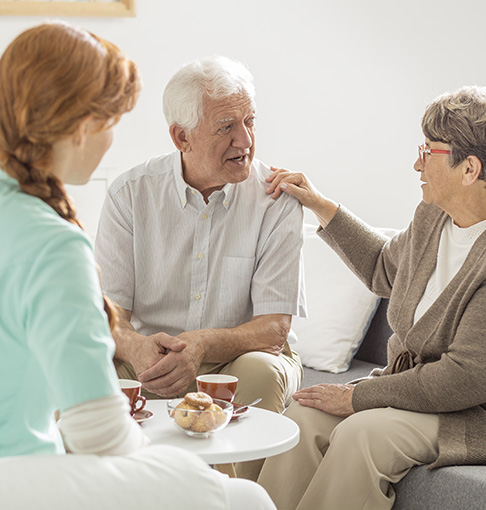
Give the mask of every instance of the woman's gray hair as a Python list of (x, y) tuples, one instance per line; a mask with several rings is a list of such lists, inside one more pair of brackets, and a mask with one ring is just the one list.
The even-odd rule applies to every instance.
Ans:
[(453, 93), (446, 93), (436, 98), (427, 108), (422, 120), (422, 128), (426, 137), (432, 141), (447, 143), (451, 146), (450, 165), (454, 168), (468, 156), (474, 155), (481, 161), (482, 167), (480, 179), (486, 180), (486, 87), (469, 86), (464, 87)]
[(169, 126), (175, 124), (189, 131), (197, 127), (202, 120), (204, 99), (205, 95), (215, 101), (239, 93), (244, 93), (254, 102), (255, 90), (252, 76), (248, 69), (241, 63), (222, 56), (212, 56), (186, 64), (172, 77), (165, 89), (163, 97), (163, 111)]

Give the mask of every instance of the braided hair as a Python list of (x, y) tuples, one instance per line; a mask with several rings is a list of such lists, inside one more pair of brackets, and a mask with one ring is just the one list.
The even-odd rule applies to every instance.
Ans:
[[(141, 86), (140, 77), (136, 65), (113, 44), (91, 33), (63, 22), (49, 22), (24, 31), (9, 45), (0, 60), (0, 167), (10, 176), (17, 180), (23, 192), (41, 199), (51, 207), (65, 220), (82, 228), (73, 203), (67, 194), (63, 182), (51, 172), (53, 143), (74, 134), (82, 122), (89, 116), (100, 122), (102, 130), (117, 123), (123, 113), (130, 111), (135, 105)], [(115, 326), (117, 314), (112, 303), (104, 296), (106, 310), (112, 330)]]

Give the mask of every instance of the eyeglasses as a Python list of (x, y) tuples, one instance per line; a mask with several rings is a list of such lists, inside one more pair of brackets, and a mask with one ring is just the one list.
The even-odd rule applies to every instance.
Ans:
[(449, 154), (452, 152), (449, 150), (445, 150), (431, 149), (426, 147), (425, 144), (423, 144), (418, 146), (418, 149), (419, 159), (422, 165), (425, 161), (424, 155), (427, 154)]

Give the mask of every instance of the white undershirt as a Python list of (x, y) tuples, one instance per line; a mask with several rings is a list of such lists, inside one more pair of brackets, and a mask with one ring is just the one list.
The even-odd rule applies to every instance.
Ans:
[(71, 452), (81, 454), (114, 455), (124, 455), (135, 451), (149, 444), (149, 440), (142, 431), (141, 427), (130, 417), (128, 399), (121, 393), (115, 395), (85, 402), (69, 409), (62, 413), (58, 424), (63, 436), (66, 446)]
[(414, 324), (418, 321), (435, 301), (459, 270), (467, 257), (471, 248), (480, 235), (486, 230), (486, 220), (475, 224), (471, 227), (461, 228), (454, 224), (451, 218), (445, 225), (442, 231), (439, 246), (437, 258), (437, 264), (435, 269), (429, 280), (423, 296), (416, 309), (414, 319)]

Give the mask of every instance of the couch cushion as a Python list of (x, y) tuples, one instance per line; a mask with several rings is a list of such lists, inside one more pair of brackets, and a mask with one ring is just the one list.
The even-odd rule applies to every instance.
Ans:
[(387, 365), (387, 346), (388, 340), (392, 334), (392, 332), (387, 320), (388, 299), (381, 299), (378, 307), (375, 313), (361, 345), (356, 355), (357, 359), (381, 366)]
[(304, 378), (301, 387), (303, 388), (323, 383), (345, 383), (369, 375), (372, 369), (378, 366), (377, 364), (369, 363), (355, 358), (352, 361), (349, 370), (343, 373), (335, 374), (324, 371), (318, 371), (304, 366)]
[(486, 466), (457, 466), (445, 467), (430, 471), (423, 466), (413, 468), (405, 478), (395, 485), (396, 500), (392, 510), (457, 510), (462, 509), (473, 510), (486, 509)]

